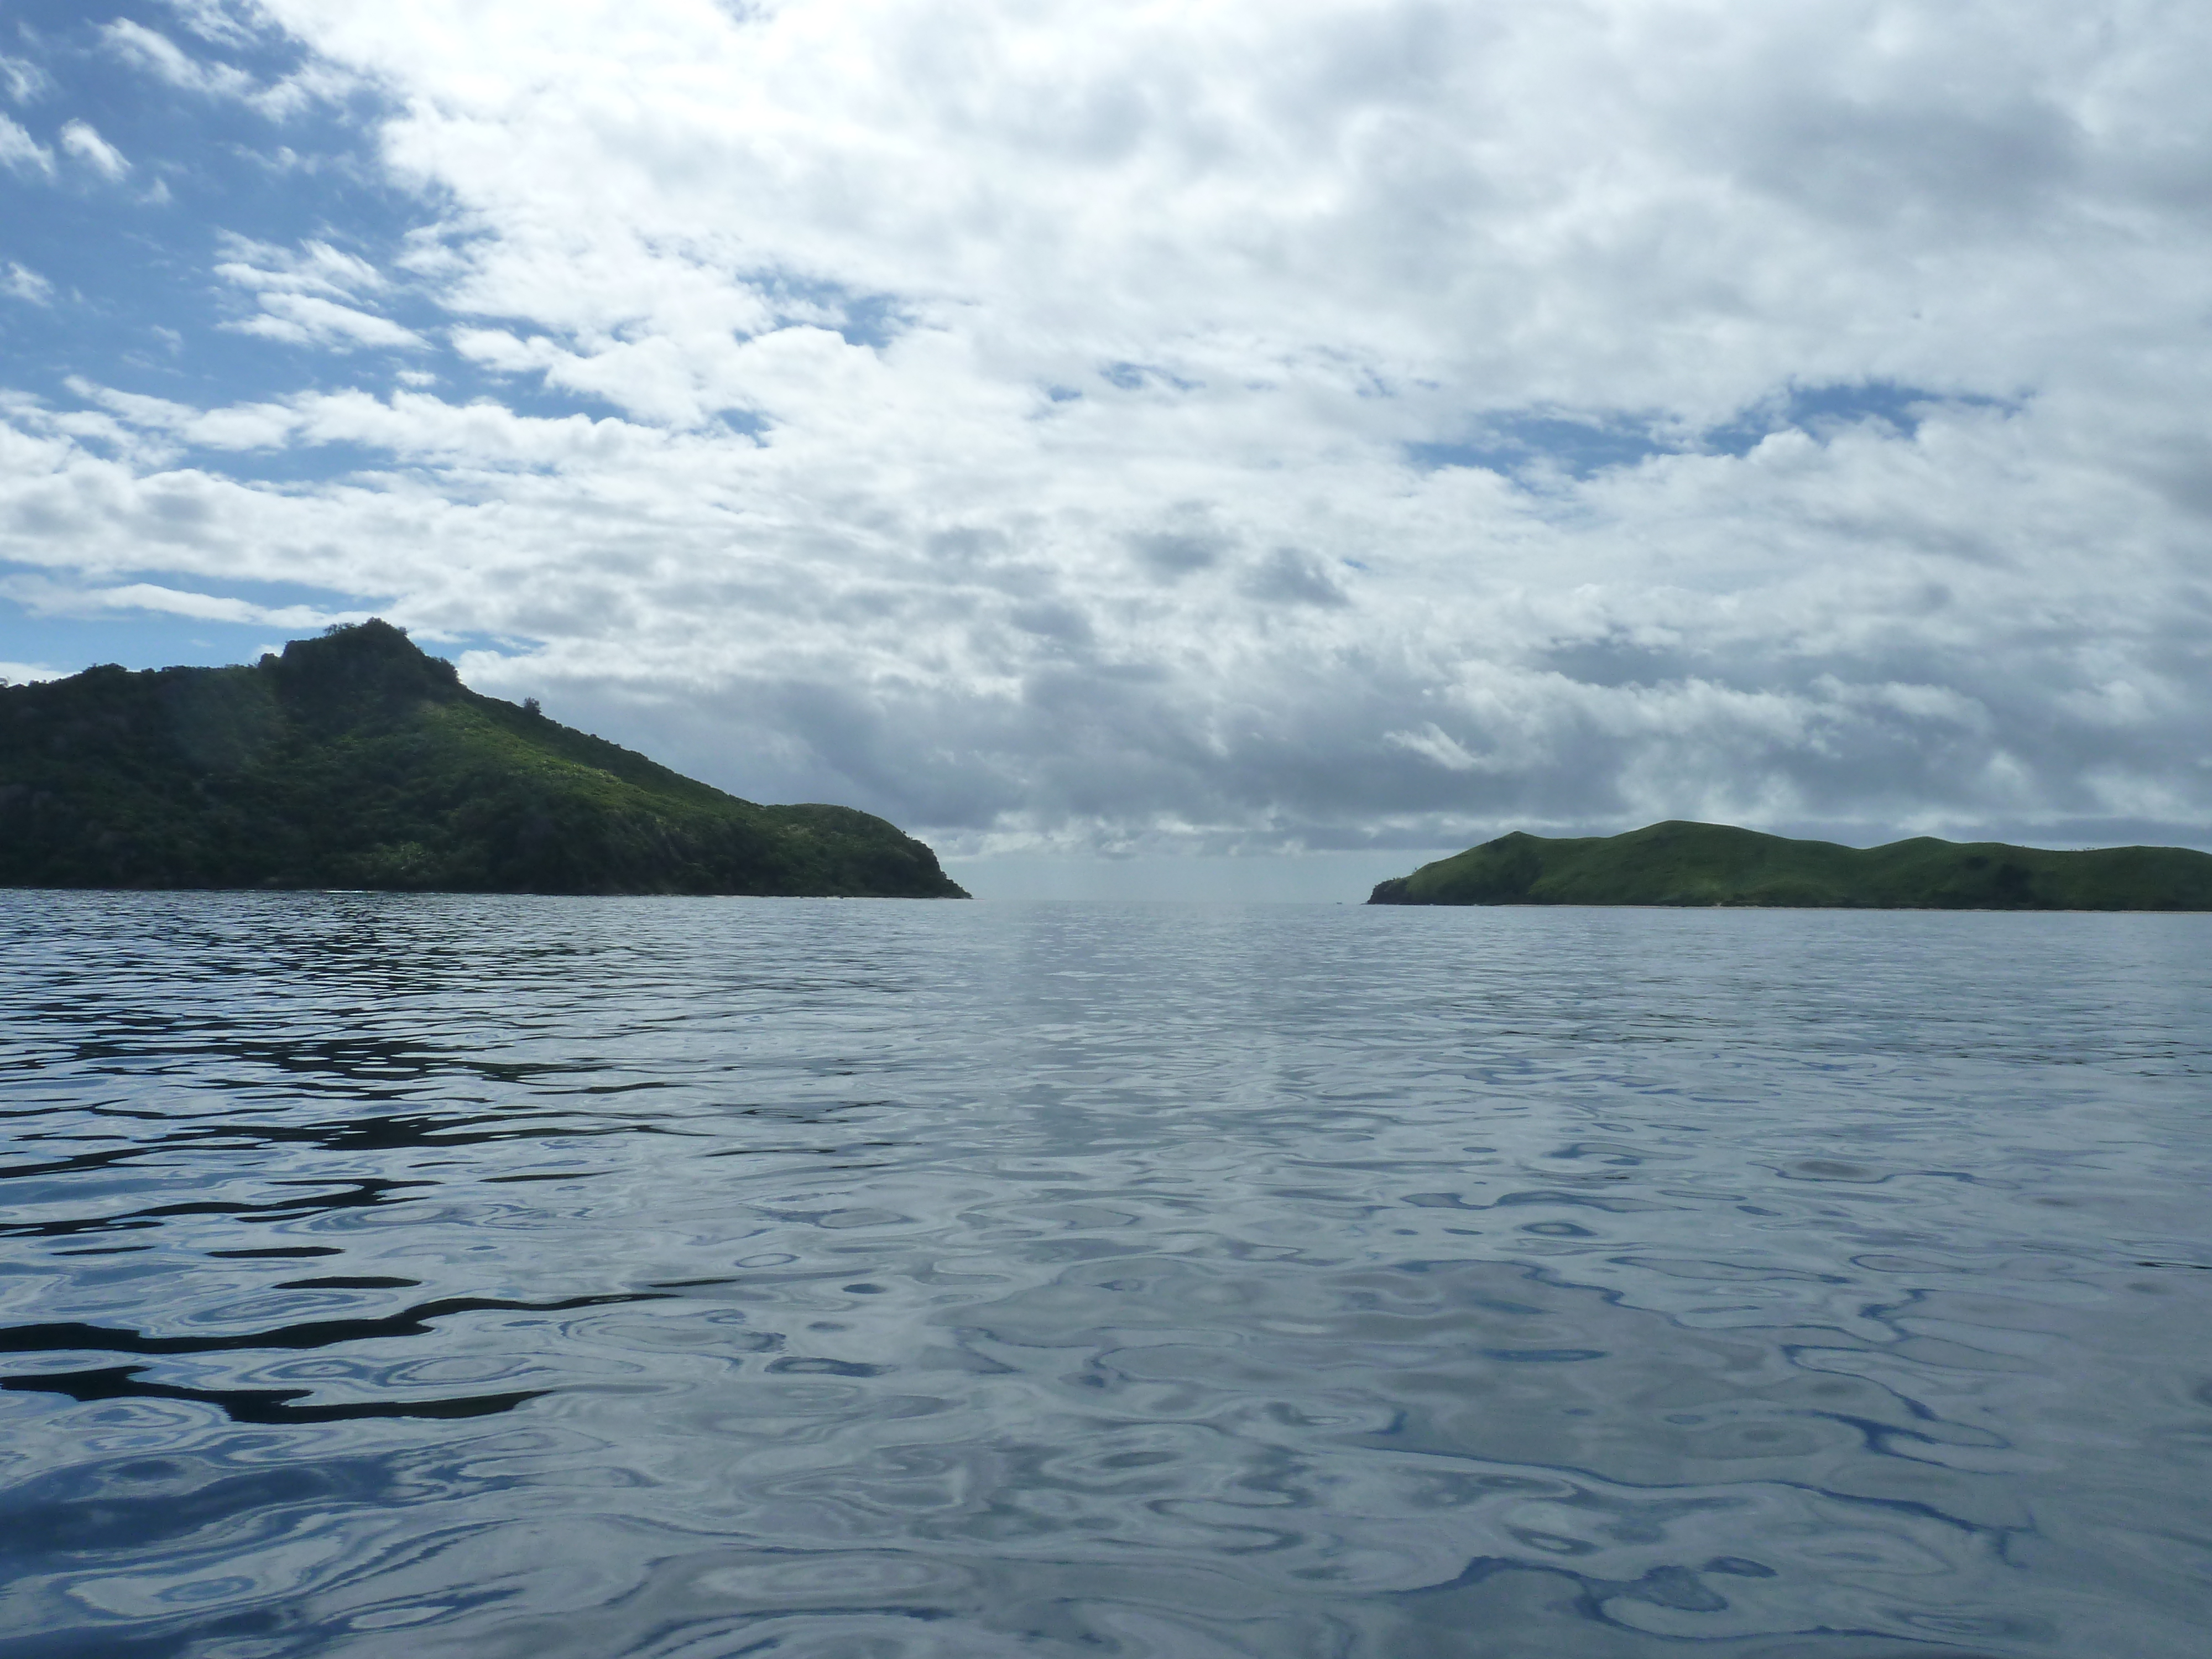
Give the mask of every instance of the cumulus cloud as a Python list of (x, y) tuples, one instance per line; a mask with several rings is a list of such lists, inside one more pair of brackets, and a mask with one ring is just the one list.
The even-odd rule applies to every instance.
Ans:
[(316, 296), (272, 291), (259, 295), (262, 314), (225, 325), (236, 331), (297, 344), (345, 349), (356, 346), (420, 349), (427, 343), (414, 331), (382, 317)]
[(61, 147), (111, 182), (118, 181), (128, 174), (131, 166), (121, 152), (102, 137), (94, 127), (82, 119), (73, 119), (64, 125), (58, 137)]
[[(189, 53), (165, 34), (131, 19), (117, 19), (101, 27), (100, 35), (107, 48), (120, 59), (173, 87), (207, 97), (240, 101), (275, 119), (293, 116), (316, 100), (338, 98), (356, 87), (356, 78), (328, 63), (313, 63), (296, 71), (266, 82), (234, 64)], [(218, 5), (182, 7), (180, 22), (207, 42), (225, 46), (243, 47), (259, 44), (261, 33), (252, 20), (236, 17)]]
[[(755, 797), (856, 799), (965, 849), (1447, 846), (1502, 827), (1613, 827), (1673, 814), (1869, 832), (2043, 825), (2052, 835), (2205, 823), (2212, 457), (2201, 436), (2212, 234), (2200, 184), (2212, 26), (2188, 9), (1983, 0), (1931, 11), (1862, 0), (1538, 0), (1442, 9), (1407, 0), (994, 9), (921, 0), (749, 9), (694, 0), (467, 7), (264, 0), (322, 70), (389, 90), (377, 154), (421, 214), (397, 255), (331, 231), (289, 246), (228, 242), (216, 271), (254, 311), (227, 325), (311, 349), (339, 383), (185, 405), (87, 385), (77, 413), (16, 406), (0, 431), (0, 552), (86, 592), (265, 579), (362, 595), (416, 626), (509, 641), (465, 659), (478, 684), (561, 690), (562, 706)], [(344, 382), (331, 353), (396, 346), (498, 394), (473, 403)], [(115, 25), (110, 43), (174, 84), (222, 91), (183, 50)], [(343, 453), (343, 473), (257, 483), (252, 456)]]
[(52, 177), (56, 171), (52, 152), (39, 143), (25, 128), (4, 114), (0, 114), (0, 164), (18, 175)]
[(224, 325), (234, 331), (301, 345), (346, 349), (361, 347), (423, 350), (428, 343), (414, 331), (352, 303), (389, 285), (370, 262), (320, 240), (310, 240), (295, 251), (226, 235), (222, 245), (228, 256), (216, 265), (216, 274), (257, 295), (259, 313)]
[(213, 96), (246, 97), (256, 89), (253, 78), (232, 65), (208, 62), (189, 56), (165, 35), (129, 19), (118, 19), (102, 26), (101, 35), (116, 55), (176, 86)]
[(52, 304), (52, 284), (40, 274), (16, 262), (9, 261), (0, 276), (0, 293), (41, 307)]
[(0, 53), (0, 87), (12, 100), (19, 104), (27, 103), (45, 94), (52, 87), (51, 78), (40, 66), (30, 61)]
[(312, 238), (295, 251), (225, 233), (218, 240), (227, 257), (216, 264), (216, 275), (254, 290), (315, 294), (341, 299), (386, 287), (386, 280), (369, 261)]
[(253, 0), (161, 0), (186, 31), (212, 45), (237, 48), (253, 45), (264, 32)]
[(150, 611), (197, 621), (268, 626), (293, 630), (318, 630), (336, 623), (365, 621), (368, 612), (332, 613), (302, 605), (270, 607), (231, 597), (174, 589), (159, 584), (137, 582), (97, 588), (65, 585), (37, 578), (0, 578), (0, 595), (15, 600), (36, 615), (83, 617), (116, 611)]

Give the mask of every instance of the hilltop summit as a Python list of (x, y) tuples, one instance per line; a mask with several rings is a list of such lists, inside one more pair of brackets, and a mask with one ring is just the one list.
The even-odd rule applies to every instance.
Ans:
[(131, 672), (106, 665), (61, 680), (0, 689), (0, 886), (154, 888), (374, 888), (419, 890), (965, 897), (927, 847), (878, 817), (835, 805), (763, 806), (734, 798), (617, 745), (463, 686), (452, 664), (426, 653), (392, 624), (375, 619), (294, 641), (252, 666)]
[(1516, 831), (1376, 886), (1370, 904), (1535, 904), (2040, 909), (2212, 910), (2212, 854), (2183, 848), (2137, 847), (2055, 852), (1995, 842), (1960, 844), (1921, 836), (1869, 849), (1783, 837), (1731, 826), (1670, 821), (1610, 837), (1546, 838)]

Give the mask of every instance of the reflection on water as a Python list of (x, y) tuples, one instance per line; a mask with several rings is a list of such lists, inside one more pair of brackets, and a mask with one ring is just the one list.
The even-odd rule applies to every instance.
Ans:
[(1613, 1659), (1685, 1649), (1765, 1659), (2197, 1656), (2212, 1614), (2212, 1339), (2211, 921), (2198, 917), (898, 904), (829, 902), (14, 893), (0, 896), (0, 1655), (279, 1659), (297, 1656), (682, 1656)]

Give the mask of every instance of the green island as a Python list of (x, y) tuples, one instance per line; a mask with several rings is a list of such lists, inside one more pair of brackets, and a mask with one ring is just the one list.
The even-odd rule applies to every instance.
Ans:
[(0, 688), (0, 886), (145, 889), (331, 888), (492, 892), (965, 897), (928, 848), (882, 819), (842, 805), (757, 805), (673, 772), (634, 752), (462, 685), (452, 664), (425, 653), (398, 628), (374, 619), (293, 642), (251, 666), (131, 672), (107, 665), (58, 681)]
[(1719, 825), (1671, 820), (1610, 837), (1544, 838), (1516, 831), (1376, 885), (1369, 904), (1455, 905), (1538, 904), (1984, 909), (2212, 910), (2212, 854), (2154, 846), (2058, 852), (1994, 842), (1957, 843), (1922, 836), (1864, 849)]

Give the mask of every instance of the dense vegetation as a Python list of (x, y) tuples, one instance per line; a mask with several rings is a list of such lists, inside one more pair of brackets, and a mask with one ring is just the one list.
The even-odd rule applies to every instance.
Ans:
[(137, 888), (333, 887), (489, 891), (964, 896), (927, 848), (879, 818), (836, 805), (757, 806), (670, 771), (635, 753), (460, 685), (452, 664), (426, 655), (398, 629), (374, 620), (293, 643), (249, 667), (131, 672), (108, 665), (50, 684), (0, 688), (0, 885)]
[(2133, 847), (2084, 851), (2047, 851), (1992, 842), (1960, 844), (1923, 836), (1869, 849), (1777, 836), (1732, 827), (1673, 821), (1610, 837), (1550, 839), (1515, 832), (1376, 886), (1369, 902), (1381, 904), (1554, 904), (2136, 910), (2212, 910), (2212, 854), (2180, 848)]

